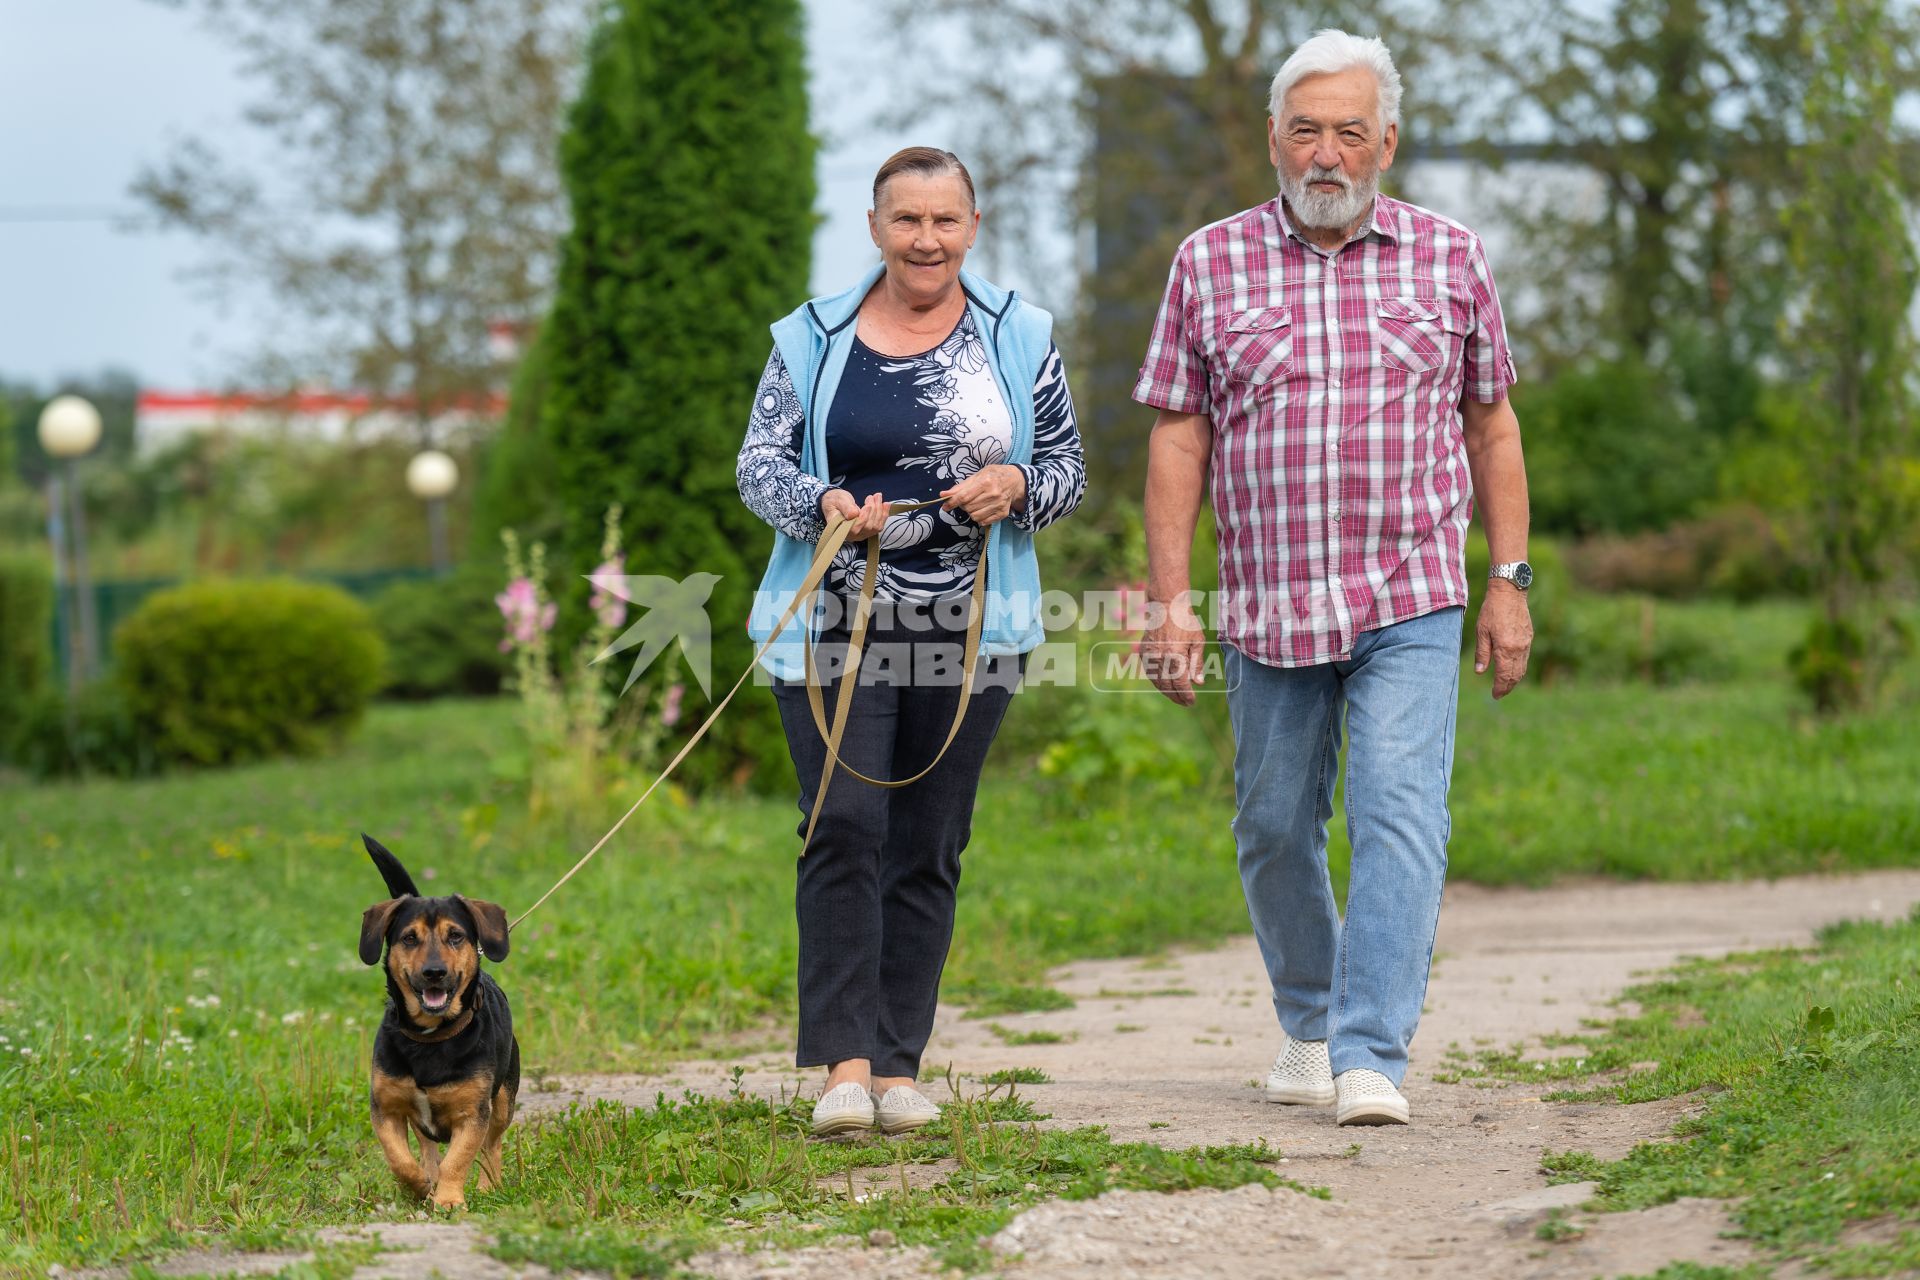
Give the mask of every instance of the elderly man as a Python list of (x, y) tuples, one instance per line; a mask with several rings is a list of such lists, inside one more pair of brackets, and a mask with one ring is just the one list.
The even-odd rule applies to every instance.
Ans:
[[(1466, 580), (1463, 550), (1474, 496), (1478, 494), (1494, 568), (1477, 629), (1475, 672), (1493, 668), (1493, 697), (1505, 696), (1523, 676), (1533, 635), (1526, 602), (1528, 510), (1519, 428), (1505, 395), (1515, 378), (1496, 294), (1479, 238), (1456, 222), (1376, 192), (1396, 153), (1401, 80), (1382, 42), (1323, 30), (1290, 56), (1271, 84), (1269, 141), (1280, 197), (1196, 232), (1179, 247), (1134, 398), (1160, 410), (1151, 438), (1146, 510), (1151, 600), (1165, 611), (1144, 645), (1158, 685), (1177, 704), (1193, 704), (1204, 634), (1190, 594), (1189, 558), (1204, 485), (1210, 480), (1218, 532), (1224, 672), (1236, 746), (1234, 831), (1243, 886), (1284, 1036), (1265, 1088), (1270, 1102), (1337, 1105), (1337, 1124), (1407, 1123), (1410, 1108), (1399, 1090), (1425, 992), (1442, 890)], [(1337, 913), (1324, 852), (1344, 722), (1349, 740), (1346, 799), (1353, 856), (1344, 924)]]

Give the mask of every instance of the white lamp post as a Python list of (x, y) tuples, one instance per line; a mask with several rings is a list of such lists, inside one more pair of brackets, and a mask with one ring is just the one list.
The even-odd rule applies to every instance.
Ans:
[(445, 573), (449, 566), (444, 501), (458, 483), (458, 469), (453, 459), (441, 450), (429, 449), (416, 454), (410, 461), (406, 471), (406, 483), (413, 494), (426, 502), (429, 524), (433, 565), (437, 573)]
[[(101, 416), (92, 404), (79, 396), (61, 395), (49, 402), (40, 414), (37, 437), (48, 456), (64, 464), (64, 486), (58, 465), (49, 476), (49, 530), (54, 549), (56, 591), (60, 581), (63, 556), (70, 567), (71, 587), (64, 606), (69, 640), (68, 681), (70, 689), (89, 679), (97, 649), (95, 612), (86, 560), (86, 532), (77, 469), (78, 459), (95, 448), (102, 434)], [(62, 491), (64, 487), (69, 546), (62, 546)]]

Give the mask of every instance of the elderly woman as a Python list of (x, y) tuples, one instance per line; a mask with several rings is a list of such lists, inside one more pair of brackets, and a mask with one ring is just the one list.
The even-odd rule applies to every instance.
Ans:
[[(913, 147), (891, 157), (877, 173), (868, 224), (882, 261), (846, 292), (813, 300), (779, 322), (736, 471), (742, 500), (778, 531), (750, 630), (763, 643), (803, 581), (830, 516), (851, 521), (850, 537), (830, 566), (815, 659), (826, 708), (835, 708), (840, 674), (821, 659), (846, 652), (851, 617), (867, 573), (863, 539), (881, 534), (872, 619), (841, 741), (839, 771), (817, 818), (813, 815), (828, 752), (808, 701), (803, 610), (765, 657), (800, 787), (801, 833), (817, 823), (797, 865), (799, 1065), (829, 1068), (812, 1124), (815, 1134), (912, 1131), (939, 1117), (939, 1109), (914, 1088), (933, 1019), (980, 772), (1029, 653), (1042, 639), (1033, 533), (1074, 510), (1084, 490), (1084, 459), (1049, 314), (961, 268), (981, 225), (970, 174), (951, 152)], [(960, 704), (960, 659), (978, 568), (988, 572), (978, 674), (959, 729), (940, 756)], [(880, 781), (910, 778), (939, 756), (937, 767), (905, 788), (879, 788), (843, 775), (848, 769)], [(888, 517), (890, 501), (934, 499), (938, 504)]]

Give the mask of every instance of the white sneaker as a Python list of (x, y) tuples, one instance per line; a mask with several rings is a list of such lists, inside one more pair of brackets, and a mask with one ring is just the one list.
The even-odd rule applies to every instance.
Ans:
[(896, 1135), (919, 1129), (939, 1119), (941, 1114), (940, 1108), (916, 1090), (907, 1086), (892, 1087), (878, 1100), (875, 1112), (877, 1125), (885, 1134)]
[(1298, 1040), (1286, 1035), (1283, 1049), (1274, 1062), (1266, 1082), (1265, 1095), (1268, 1102), (1295, 1105), (1326, 1105), (1335, 1102), (1335, 1083), (1331, 1072), (1327, 1042)]
[(1334, 1081), (1338, 1098), (1337, 1125), (1379, 1125), (1408, 1123), (1410, 1112), (1407, 1100), (1385, 1075), (1369, 1069), (1352, 1069), (1339, 1074)]
[(815, 1104), (810, 1132), (817, 1138), (873, 1128), (875, 1120), (875, 1109), (869, 1091), (859, 1083), (849, 1082), (838, 1086), (824, 1094)]

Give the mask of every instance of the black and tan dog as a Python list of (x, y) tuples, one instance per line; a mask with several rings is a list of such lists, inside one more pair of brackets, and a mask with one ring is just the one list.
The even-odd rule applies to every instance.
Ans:
[[(380, 963), (384, 947), (387, 1006), (373, 1045), (371, 1121), (386, 1160), (403, 1187), (443, 1208), (464, 1205), (466, 1178), (476, 1160), (480, 1166), (480, 1191), (501, 1183), (501, 1139), (514, 1114), (520, 1076), (519, 1052), (504, 991), (480, 967), (481, 956), (498, 963), (508, 955), (508, 924), (501, 906), (463, 896), (421, 897), (407, 871), (385, 847), (364, 833), (362, 839), (393, 897), (365, 909), (358, 954), (367, 965)], [(416, 1160), (406, 1139), (409, 1127), (419, 1135), (420, 1158)], [(436, 1144), (448, 1144), (443, 1159)]]

